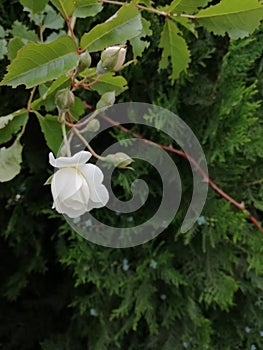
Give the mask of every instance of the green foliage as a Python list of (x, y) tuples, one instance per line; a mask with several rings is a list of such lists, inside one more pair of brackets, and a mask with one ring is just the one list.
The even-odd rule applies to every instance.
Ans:
[(0, 59), (3, 59), (4, 57), (7, 53), (7, 42), (4, 38), (5, 36), (5, 32), (3, 27), (1, 25), (0, 28)]
[(159, 64), (159, 69), (163, 69), (167, 68), (169, 62), (168, 60), (170, 56), (171, 60), (172, 68), (172, 73), (170, 77), (169, 77), (172, 81), (172, 83), (178, 78), (180, 73), (186, 70), (190, 61), (190, 53), (188, 49), (187, 45), (185, 41), (182, 37), (180, 32), (176, 25), (172, 21), (167, 20), (162, 33), (160, 42), (159, 47), (163, 49), (162, 57)]
[(0, 150), (0, 182), (4, 182), (12, 180), (15, 176), (19, 174), (20, 170), (20, 164), (22, 161), (22, 146), (19, 142), (19, 140), (16, 140), (13, 145), (7, 148), (3, 146)]
[(27, 41), (32, 41), (36, 42), (38, 41), (38, 37), (36, 33), (32, 30), (28, 30), (30, 29), (25, 25), (22, 23), (18, 21), (15, 21), (12, 26), (12, 34), (14, 38), (21, 38), (21, 40), (25, 43), (29, 42)]
[(198, 21), (209, 30), (213, 32), (218, 35), (223, 35), (226, 33), (228, 33), (230, 37), (234, 39), (243, 38), (247, 36), (251, 33), (257, 28), (259, 24), (262, 19), (263, 11), (262, 5), (256, 0), (243, 0), (241, 4), (239, 0), (232, 0), (230, 5), (229, 0), (222, 0), (219, 4), (200, 11), (197, 15)]
[(173, 0), (170, 5), (169, 5), (163, 8), (170, 13), (182, 13), (191, 14), (197, 11), (197, 9), (201, 7), (205, 7), (209, 1), (207, 0), (190, 0), (186, 1), (182, 0)]
[(22, 5), (26, 8), (32, 10), (33, 13), (37, 13), (43, 11), (48, 2), (48, 0), (40, 0), (36, 2), (37, 1), (31, 0), (19, 0)]
[(75, 8), (76, 2), (73, 0), (51, 0), (51, 3), (57, 8), (61, 15), (65, 18), (69, 18), (73, 13)]
[(145, 39), (146, 36), (151, 36), (152, 34), (152, 30), (150, 29), (151, 23), (144, 18), (142, 18), (142, 28), (141, 32), (138, 36), (131, 39), (130, 42), (132, 46), (134, 58), (139, 57), (141, 57), (145, 49), (149, 47), (150, 44), (151, 43), (146, 40)]
[(40, 125), (48, 146), (55, 155), (57, 154), (60, 147), (63, 139), (62, 134), (61, 127), (58, 123), (56, 117), (52, 115), (47, 115), (44, 117), (37, 113), (37, 115)]
[[(176, 155), (171, 155), (179, 170), (183, 187), (183, 199), (178, 213), (167, 229), (155, 239), (138, 247), (126, 249), (111, 249), (97, 246), (83, 239), (53, 210), (50, 189), (43, 184), (52, 173), (47, 161), (50, 150), (56, 153), (62, 140), (61, 126), (54, 101), (57, 91), (70, 87), (75, 95), (75, 103), (70, 112), (74, 122), (89, 112), (89, 105), (96, 106), (102, 94), (115, 92), (117, 102), (142, 101), (160, 105), (176, 113), (190, 126), (201, 142), (209, 164), (210, 177), (227, 193), (241, 203), (262, 223), (263, 206), (262, 87), (262, 26), (255, 30), (262, 18), (262, 4), (255, 1), (221, 1), (216, 6), (205, 0), (192, 1), (178, 0), (157, 8), (149, 1), (135, 2), (152, 10), (137, 9), (133, 2), (120, 7), (90, 0), (52, 1), (45, 7), (47, 1), (4, 0), (1, 9), (0, 43), (4, 42), (2, 68), (10, 62), (8, 72), (1, 85), (0, 152), (0, 178), (8, 179), (21, 172), (8, 183), (0, 183), (1, 222), (0, 267), (0, 344), (6, 350), (57, 350), (176, 349), (219, 350), (251, 349), (253, 343), (257, 349), (263, 348), (263, 283), (262, 236), (246, 215), (210, 189), (202, 217), (188, 232), (181, 234), (180, 228), (192, 194), (192, 176), (187, 161)], [(137, 160), (133, 164), (135, 171), (116, 169), (112, 178), (113, 191), (119, 199), (131, 199), (131, 184), (138, 178), (144, 179), (149, 186), (149, 202), (136, 213), (121, 214), (105, 209), (95, 211), (93, 216), (118, 227), (127, 227), (151, 217), (162, 195), (162, 184), (153, 168), (145, 162)], [(122, 43), (128, 46), (127, 58), (137, 58), (138, 62), (116, 73), (96, 74), (96, 67), (102, 48)], [(154, 127), (145, 129), (137, 125), (130, 126), (134, 132), (161, 144), (171, 145), (170, 137), (160, 131), (165, 120), (165, 115), (149, 116), (149, 121)], [(106, 144), (119, 140), (124, 147), (132, 144), (126, 133), (114, 127), (110, 132), (94, 140), (94, 147), (100, 155)], [(80, 38), (82, 48), (90, 47), (92, 54), (91, 68), (77, 75), (76, 69), (81, 51), (77, 46)], [(76, 17), (76, 41), (60, 31), (71, 13)], [(235, 37), (250, 36), (236, 41), (214, 36), (211, 32)], [(22, 87), (13, 90), (3, 85), (35, 87), (29, 92)], [(86, 227), (96, 235), (98, 230), (91, 220)], [(198, 20), (172, 14), (197, 15)], [(166, 19), (158, 11), (172, 13)], [(20, 165), (22, 146), (24, 162)], [(23, 13), (21, 3), (27, 8)]]
[(0, 118), (0, 143), (4, 143), (10, 140), (14, 134), (15, 134), (20, 130), (21, 126), (23, 126), (27, 123), (28, 117), (28, 113), (23, 109), (14, 113)]
[(76, 8), (74, 12), (74, 14), (76, 17), (85, 18), (89, 16), (94, 16), (98, 14), (103, 8), (102, 4), (100, 2), (99, 4), (97, 0), (77, 0), (77, 3)]
[(102, 50), (108, 46), (124, 43), (128, 40), (137, 37), (141, 33), (142, 27), (141, 18), (139, 13), (135, 6), (131, 3), (132, 4), (122, 6), (120, 10), (116, 14), (110, 18), (105, 22), (96, 26), (89, 32), (83, 35), (80, 42), (81, 47), (84, 51), (88, 48), (90, 52)]
[(115, 76), (115, 74), (111, 72), (110, 72), (103, 75), (97, 84), (92, 87), (92, 89), (96, 91), (101, 95), (102, 95), (107, 92), (115, 91), (115, 94), (118, 95), (120, 94), (128, 88), (127, 86), (127, 82), (125, 78), (121, 76)]
[(29, 88), (54, 79), (59, 77), (75, 67), (78, 61), (78, 56), (75, 51), (75, 45), (73, 40), (69, 37), (64, 36), (49, 44), (38, 44), (30, 43), (23, 47), (18, 53), (17, 57), (12, 62), (6, 75), (0, 85), (6, 84), (15, 87), (21, 84), (25, 84), (27, 88)]

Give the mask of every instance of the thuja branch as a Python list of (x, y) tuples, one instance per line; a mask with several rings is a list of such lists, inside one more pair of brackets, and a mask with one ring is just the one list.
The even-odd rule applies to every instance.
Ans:
[(211, 180), (206, 172), (199, 166), (198, 162), (185, 152), (170, 146), (166, 146), (152, 141), (144, 138), (140, 135), (126, 128), (119, 124), (109, 117), (104, 114), (102, 118), (111, 124), (117, 127), (123, 131), (129, 134), (145, 143), (154, 145), (172, 153), (176, 154), (184, 158), (189, 160), (194, 166), (199, 173), (203, 176), (203, 181), (207, 182), (212, 189), (216, 192), (223, 198), (229, 202), (238, 209), (247, 215), (249, 220), (263, 233), (263, 228), (260, 223), (245, 207), (244, 203), (239, 203), (233, 198), (221, 189)]

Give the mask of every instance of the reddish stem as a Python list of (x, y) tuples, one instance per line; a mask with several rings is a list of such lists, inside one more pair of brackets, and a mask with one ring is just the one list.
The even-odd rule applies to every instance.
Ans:
[(152, 144), (170, 152), (174, 153), (187, 159), (193, 164), (199, 173), (203, 176), (203, 180), (209, 184), (209, 186), (223, 198), (229, 202), (234, 206), (243, 212), (248, 215), (248, 219), (263, 233), (263, 228), (259, 222), (245, 207), (244, 202), (240, 203), (235, 200), (216, 185), (209, 177), (206, 173), (193, 158), (183, 151), (169, 146), (162, 145), (144, 138), (140, 135), (134, 132), (133, 132), (119, 124), (104, 114), (102, 117), (111, 124), (118, 127), (119, 129), (130, 134), (136, 138), (148, 144)]
[(78, 54), (80, 54), (82, 52), (79, 48), (78, 46), (78, 42), (75, 35), (74, 31), (71, 24), (70, 18), (66, 17), (65, 21), (66, 21), (68, 28), (72, 38), (73, 38), (74, 41), (77, 49)]
[(95, 80), (89, 83), (84, 83), (74, 84), (74, 87), (77, 88), (84, 87), (82, 88), (88, 89), (96, 84), (97, 84), (100, 79), (100, 74)]

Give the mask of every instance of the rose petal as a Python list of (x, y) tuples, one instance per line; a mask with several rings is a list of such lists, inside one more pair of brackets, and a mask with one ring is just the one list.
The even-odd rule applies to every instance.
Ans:
[(86, 208), (90, 198), (90, 193), (89, 188), (87, 183), (85, 182), (79, 191), (76, 192), (73, 196), (69, 197), (62, 201), (64, 202), (66, 206), (70, 206), (75, 209), (80, 208), (81, 206), (84, 208)]
[(89, 203), (88, 204), (87, 211), (90, 211), (91, 209), (103, 207), (106, 205), (109, 199), (109, 194), (107, 188), (103, 185), (101, 185), (97, 187), (97, 190), (98, 196), (100, 200), (99, 202), (95, 202), (90, 199)]
[(75, 218), (80, 216), (84, 214), (87, 210), (86, 211), (86, 207), (76, 208), (70, 207), (72, 206), (67, 206), (65, 202), (54, 201), (53, 208), (55, 208), (59, 213), (64, 214), (65, 214), (71, 218)]
[(58, 168), (69, 167), (80, 166), (86, 163), (91, 157), (92, 156), (90, 152), (85, 151), (81, 151), (70, 157), (60, 157), (56, 159), (55, 158), (52, 152), (49, 153), (49, 162), (53, 167)]
[(54, 199), (57, 199), (59, 196), (61, 201), (62, 200), (71, 196), (78, 191), (81, 187), (85, 179), (76, 169), (72, 168), (62, 168), (64, 169), (59, 169), (54, 175), (52, 179), (51, 185), (51, 189), (52, 193)]
[(106, 204), (109, 198), (108, 192), (106, 188), (102, 183), (104, 177), (102, 172), (100, 168), (95, 165), (91, 164), (85, 164), (79, 168), (88, 183), (90, 191), (90, 199), (94, 202), (101, 203), (105, 203), (104, 205)]

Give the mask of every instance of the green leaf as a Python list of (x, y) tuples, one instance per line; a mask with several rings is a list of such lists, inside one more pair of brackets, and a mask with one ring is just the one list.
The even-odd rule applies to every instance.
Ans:
[(75, 0), (50, 0), (51, 2), (58, 10), (64, 18), (69, 18), (73, 13), (75, 9)]
[(71, 115), (74, 121), (77, 121), (81, 115), (83, 115), (85, 111), (85, 107), (83, 102), (79, 97), (75, 96), (74, 103), (74, 104), (70, 110)]
[(187, 45), (184, 39), (180, 34), (180, 32), (176, 24), (169, 20), (166, 20), (161, 36), (159, 47), (164, 49), (163, 50), (161, 59), (159, 63), (159, 71), (168, 67), (169, 63), (169, 57), (171, 58), (172, 72), (169, 78), (172, 80), (172, 83), (178, 78), (181, 72), (186, 70), (190, 61), (190, 53), (188, 49)]
[(43, 24), (44, 15), (43, 11), (42, 13), (33, 13), (33, 12), (29, 10), (28, 12), (28, 16), (32, 22), (35, 22), (33, 23), (37, 25), (35, 26), (42, 26)]
[(22, 161), (22, 147), (19, 141), (17, 140), (16, 140), (13, 145), (8, 148), (4, 147), (3, 146), (0, 150), (0, 182), (4, 182), (12, 180), (15, 176), (19, 174), (21, 167), (20, 169), (20, 164)]
[(176, 16), (178, 17), (174, 17), (174, 20), (180, 24), (188, 30), (194, 35), (197, 37), (197, 33), (196, 29), (195, 24), (193, 21), (188, 18), (184, 17), (182, 17)]
[(64, 20), (59, 16), (58, 16), (56, 12), (50, 5), (46, 6), (45, 11), (46, 15), (45, 15), (43, 23), (45, 28), (52, 29), (59, 29), (63, 28), (64, 24)]
[(150, 29), (151, 23), (145, 19), (143, 17), (142, 20), (142, 30), (140, 34), (134, 38), (131, 39), (130, 42), (132, 46), (134, 58), (139, 57), (141, 57), (143, 52), (150, 44), (148, 41), (141, 39), (148, 35), (149, 36), (153, 35), (152, 34), (152, 30)]
[(7, 47), (7, 41), (4, 39), (0, 39), (0, 59), (3, 59), (4, 57), (7, 53), (8, 52)]
[(52, 33), (46, 37), (46, 39), (45, 43), (49, 43), (54, 41), (68, 34), (63, 30), (58, 31), (60, 32), (52, 31)]
[(20, 130), (21, 126), (25, 125), (28, 119), (28, 112), (24, 109), (22, 109), (6, 116), (0, 117), (0, 143), (4, 143), (10, 140), (13, 136), (15, 134)]
[(34, 31), (28, 29), (25, 25), (18, 21), (15, 21), (12, 26), (12, 30), (11, 32), (13, 37), (18, 37), (22, 39), (24, 43), (27, 43), (28, 41), (32, 41), (36, 42), (40, 40), (39, 39), (37, 35)]
[(4, 128), (9, 122), (11, 120), (14, 118), (14, 115), (11, 114), (6, 116), (0, 117), (0, 129)]
[(48, 0), (19, 0), (19, 1), (24, 7), (29, 9), (34, 13), (38, 13), (44, 10), (44, 9), (48, 2)]
[(260, 22), (263, 18), (263, 5), (256, 0), (230, 0), (222, 0), (219, 4), (210, 7), (204, 10), (202, 10), (196, 15), (199, 23), (207, 29), (217, 35), (225, 35), (226, 32), (233, 39), (244, 38), (250, 34), (259, 26)]
[(41, 97), (36, 100), (32, 102), (31, 107), (32, 109), (36, 110), (40, 108), (43, 104), (45, 106), (46, 110), (50, 110), (55, 109), (55, 106), (54, 97), (56, 93), (59, 89), (61, 89), (69, 87), (71, 82), (71, 78), (68, 76), (64, 75), (55, 80), (46, 90), (44, 94), (41, 94)]
[(5, 36), (5, 32), (4, 28), (0, 25), (0, 38), (4, 38)]
[(123, 44), (127, 41), (139, 35), (142, 29), (141, 17), (137, 9), (132, 2), (131, 4), (126, 4), (121, 7), (120, 10), (105, 22), (97, 25), (91, 31), (87, 33), (82, 36), (80, 44), (82, 49), (84, 50), (88, 48), (90, 52), (99, 51), (104, 49), (109, 46), (117, 44)]
[(44, 97), (42, 98), (45, 98), (56, 93), (58, 89), (63, 89), (61, 88), (69, 87), (70, 86), (71, 78), (69, 76), (65, 75), (58, 78), (58, 79), (51, 84), (46, 93)]
[(8, 57), (10, 61), (14, 59), (16, 57), (18, 50), (22, 48), (24, 45), (24, 44), (21, 38), (16, 37), (14, 38), (13, 38), (9, 41), (7, 49), (8, 49)]
[(78, 62), (79, 56), (76, 51), (76, 47), (73, 39), (67, 36), (65, 36), (47, 44), (39, 44), (31, 43), (20, 49), (16, 57), (8, 67), (8, 71), (0, 85), (9, 85), (13, 87), (24, 84), (29, 88), (57, 78), (74, 68)]
[(61, 125), (58, 121), (56, 116), (51, 115), (47, 115), (44, 117), (42, 116), (38, 113), (36, 113), (38, 119), (40, 124), (41, 129), (44, 135), (46, 142), (48, 146), (54, 154), (57, 154), (63, 140)]
[(206, 6), (209, 2), (211, 0), (173, 0), (171, 4), (160, 8), (162, 10), (169, 13), (181, 13), (192, 14), (196, 12), (198, 8), (200, 8)]
[(115, 91), (115, 95), (117, 96), (127, 89), (127, 82), (125, 78), (121, 76), (114, 76), (115, 72), (109, 72), (107, 73), (102, 75), (100, 79), (96, 84), (91, 87), (91, 89), (96, 91), (101, 95), (106, 94), (104, 93)]
[(82, 18), (91, 17), (96, 15), (103, 9), (103, 5), (96, 0), (77, 0), (76, 3), (76, 8), (74, 12), (74, 15), (77, 17)]

